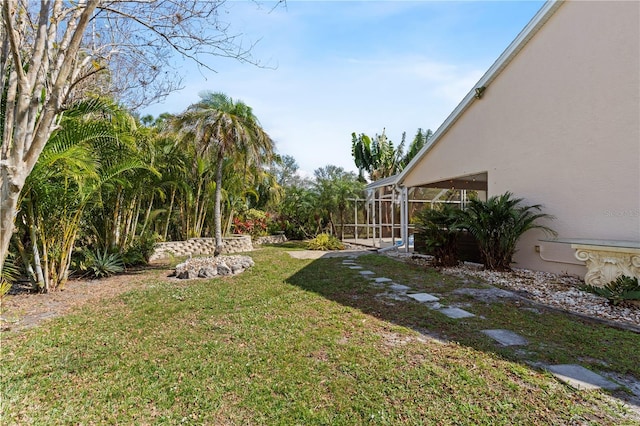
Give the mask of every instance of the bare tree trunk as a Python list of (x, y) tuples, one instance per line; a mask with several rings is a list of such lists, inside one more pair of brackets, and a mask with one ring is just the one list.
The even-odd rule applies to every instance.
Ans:
[(227, 221), (227, 225), (225, 227), (225, 233), (226, 235), (230, 234), (231, 228), (233, 221), (234, 216), (235, 214), (235, 210), (232, 208), (230, 208), (229, 216)]
[(7, 255), (11, 238), (14, 232), (14, 220), (17, 210), (17, 205), (22, 185), (17, 185), (13, 182), (11, 182), (4, 167), (0, 167), (1, 178), (0, 197), (1, 198), (0, 205), (0, 274), (2, 271), (2, 266)]

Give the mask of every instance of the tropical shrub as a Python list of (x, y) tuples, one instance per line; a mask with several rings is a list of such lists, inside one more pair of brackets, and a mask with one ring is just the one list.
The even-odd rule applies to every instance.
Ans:
[(489, 198), (486, 202), (475, 199), (471, 200), (461, 216), (461, 226), (468, 230), (477, 240), (486, 270), (509, 271), (513, 256), (516, 250), (516, 245), (521, 236), (530, 229), (538, 228), (555, 235), (554, 231), (548, 227), (535, 223), (539, 219), (553, 217), (541, 212), (542, 205), (522, 205), (523, 198), (514, 198), (510, 191), (505, 194)]
[(136, 236), (130, 246), (126, 249), (122, 255), (122, 260), (125, 266), (129, 266), (142, 265), (147, 264), (155, 249), (156, 243), (159, 241), (160, 237), (157, 233), (146, 232), (139, 236)]
[(457, 251), (457, 238), (460, 231), (460, 223), (461, 211), (457, 208), (449, 204), (443, 204), (434, 208), (427, 207), (418, 212), (415, 219), (415, 228), (416, 238), (422, 237), (426, 245), (426, 250), (434, 256), (434, 266), (445, 267), (456, 266), (459, 262)]
[(307, 242), (307, 247), (311, 250), (343, 250), (344, 246), (340, 240), (335, 237), (325, 233), (322, 233)]
[(233, 219), (233, 232), (236, 234), (248, 234), (255, 238), (255, 237), (267, 235), (268, 224), (272, 222), (270, 214), (256, 209), (249, 209), (243, 214)]
[(623, 275), (602, 287), (592, 286), (586, 284), (579, 289), (589, 292), (605, 298), (613, 305), (618, 305), (625, 301), (632, 300), (640, 300), (640, 285), (637, 277), (631, 277)]
[(9, 254), (6, 259), (3, 266), (2, 271), (0, 275), (0, 301), (9, 292), (14, 282), (18, 279), (19, 275), (19, 270), (14, 261), (14, 258), (12, 254)]

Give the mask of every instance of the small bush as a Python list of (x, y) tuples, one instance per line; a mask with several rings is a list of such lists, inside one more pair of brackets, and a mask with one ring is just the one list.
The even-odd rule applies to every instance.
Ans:
[(623, 275), (602, 287), (587, 285), (580, 287), (581, 290), (589, 292), (605, 298), (613, 305), (618, 305), (624, 301), (633, 300), (640, 300), (640, 286), (637, 278)]
[(136, 237), (130, 247), (126, 249), (122, 255), (123, 263), (127, 266), (143, 265), (147, 264), (155, 249), (156, 243), (159, 241), (160, 235), (146, 232), (144, 234)]
[(255, 209), (250, 209), (239, 215), (233, 219), (233, 233), (238, 234), (248, 234), (252, 236), (252, 238), (268, 235), (267, 229), (272, 220), (270, 213)]
[(458, 265), (459, 261), (457, 251), (457, 239), (460, 228), (459, 222), (462, 212), (448, 203), (432, 209), (428, 207), (418, 212), (416, 219), (416, 236), (424, 239), (427, 251), (434, 255), (434, 265), (440, 267), (449, 267)]
[(325, 233), (316, 235), (316, 237), (308, 241), (307, 244), (308, 249), (313, 250), (343, 250), (344, 246), (340, 240), (335, 237)]

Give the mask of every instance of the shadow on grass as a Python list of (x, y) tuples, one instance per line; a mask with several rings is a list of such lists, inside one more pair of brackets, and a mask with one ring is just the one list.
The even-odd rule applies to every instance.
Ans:
[(273, 243), (261, 244), (261, 246), (266, 247), (271, 247), (291, 249), (307, 249), (307, 244), (305, 241), (297, 240), (291, 240), (281, 243)]
[[(640, 376), (640, 366), (635, 360), (640, 349), (640, 334), (626, 330), (617, 329), (595, 321), (545, 308), (517, 297), (479, 299), (460, 288), (489, 289), (489, 285), (477, 279), (466, 279), (443, 275), (432, 269), (404, 263), (380, 255), (365, 255), (354, 261), (363, 269), (352, 269), (342, 263), (344, 258), (319, 258), (287, 279), (288, 283), (385, 321), (415, 330), (423, 335), (457, 343), (535, 368), (557, 364), (578, 364), (617, 379), (624, 385), (624, 379), (637, 383)], [(440, 305), (462, 308), (476, 316), (459, 319), (449, 318), (437, 309), (438, 305), (421, 303), (390, 290), (391, 282), (410, 287), (409, 293), (427, 293), (438, 297)], [(488, 337), (482, 330), (506, 329), (521, 335), (529, 342), (525, 345), (504, 346)], [(363, 270), (373, 271), (372, 277), (386, 277), (393, 281), (385, 283), (377, 283), (371, 278), (359, 273)], [(629, 402), (630, 394), (622, 390), (611, 394)], [(640, 404), (640, 398), (636, 398), (633, 403)]]

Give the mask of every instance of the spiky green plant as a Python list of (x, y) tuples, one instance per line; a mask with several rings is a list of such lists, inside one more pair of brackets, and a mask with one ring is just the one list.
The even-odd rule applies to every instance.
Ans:
[(124, 271), (124, 264), (121, 256), (117, 253), (110, 253), (106, 250), (102, 251), (98, 250), (94, 252), (89, 250), (87, 253), (86, 263), (85, 267), (89, 276), (96, 278), (104, 278)]
[(553, 217), (541, 212), (542, 205), (522, 205), (523, 198), (514, 198), (512, 193), (507, 192), (501, 195), (492, 197), (485, 201), (474, 199), (470, 201), (462, 216), (461, 225), (471, 233), (477, 240), (484, 262), (485, 268), (490, 270), (509, 271), (516, 248), (517, 243), (523, 234), (529, 230), (537, 228), (553, 235), (557, 234), (551, 228), (535, 223), (540, 219), (549, 219)]
[(586, 284), (579, 289), (589, 292), (605, 298), (613, 305), (618, 305), (623, 302), (629, 300), (640, 300), (640, 285), (637, 277), (632, 277), (621, 275), (615, 280), (607, 284), (603, 287), (598, 287)]

